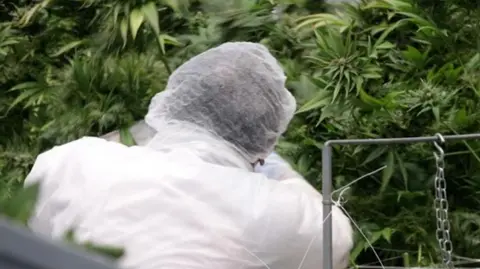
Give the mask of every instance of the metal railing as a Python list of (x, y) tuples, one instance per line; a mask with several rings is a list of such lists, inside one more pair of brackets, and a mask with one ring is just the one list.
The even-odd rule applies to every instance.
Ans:
[[(324, 245), (323, 252), (323, 269), (333, 269), (332, 256), (332, 215), (331, 217), (332, 206), (332, 146), (337, 145), (368, 145), (381, 144), (385, 145), (396, 144), (406, 144), (428, 142), (432, 142), (440, 153), (439, 155), (435, 155), (437, 162), (436, 195), (446, 194), (446, 184), (443, 175), (443, 167), (439, 167), (439, 159), (443, 165), (443, 150), (439, 147), (437, 143), (442, 143), (453, 140), (465, 140), (480, 139), (480, 133), (474, 134), (452, 135), (443, 136), (438, 134), (434, 136), (418, 137), (389, 138), (369, 139), (356, 139), (330, 140), (325, 143), (322, 152), (322, 183), (323, 205), (323, 241)], [(448, 216), (446, 208), (437, 208), (437, 236), (442, 252), (442, 259), (446, 268), (453, 268), (450, 258), (452, 253), (451, 243), (449, 237), (449, 230), (441, 229), (445, 226), (449, 226), (448, 220)], [(446, 199), (436, 196), (436, 203), (439, 199), (438, 207), (442, 207)], [(447, 235), (449, 239), (439, 238), (438, 232), (442, 232), (439, 236)], [(437, 179), (440, 175), (442, 181), (437, 184)]]

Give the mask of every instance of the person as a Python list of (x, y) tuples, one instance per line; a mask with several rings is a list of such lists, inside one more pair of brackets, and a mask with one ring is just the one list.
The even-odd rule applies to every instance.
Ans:
[[(286, 77), (278, 62), (262, 44), (245, 42), (228, 42), (195, 56), (173, 72), (164, 90), (152, 99), (145, 122), (152, 130), (153, 137), (143, 146), (127, 146), (100, 138), (87, 137), (56, 147), (39, 155), (24, 185), (40, 183), (39, 199), (29, 225), (34, 232), (59, 240), (72, 229), (76, 241), (124, 248), (125, 254), (118, 262), (121, 268), (151, 269), (166, 268), (174, 269), (203, 268), (207, 269), (244, 268), (305, 269), (322, 268), (322, 196), (282, 159), (273, 150), (278, 138), (286, 129), (296, 109), (295, 99), (285, 88)], [(353, 242), (353, 234), (350, 222), (340, 208), (334, 206), (332, 211), (333, 229), (333, 269), (344, 269), (347, 265)]]

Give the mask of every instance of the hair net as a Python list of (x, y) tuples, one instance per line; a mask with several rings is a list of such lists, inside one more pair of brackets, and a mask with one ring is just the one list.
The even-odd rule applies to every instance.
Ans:
[(149, 111), (145, 119), (148, 124), (159, 132), (166, 129), (170, 123), (183, 124), (194, 126), (207, 132), (231, 146), (251, 163), (267, 157), (272, 150), (279, 137), (286, 129), (294, 113), (296, 106), (295, 100), (285, 87), (286, 76), (275, 58), (271, 55), (266, 47), (260, 44), (247, 42), (229, 42), (209, 50), (198, 55), (186, 62), (173, 72), (168, 81), (166, 90), (156, 95), (152, 100), (149, 107)]

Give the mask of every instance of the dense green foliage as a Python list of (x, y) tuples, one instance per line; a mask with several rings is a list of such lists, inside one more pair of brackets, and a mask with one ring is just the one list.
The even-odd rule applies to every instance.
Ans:
[[(261, 42), (269, 47), (281, 62), (288, 76), (288, 87), (297, 97), (299, 110), (278, 150), (314, 185), (320, 186), (321, 148), (327, 139), (395, 137), (476, 132), (480, 121), (480, 5), (475, 1), (449, 0), (442, 1), (374, 0), (363, 3), (358, 7), (346, 6), (336, 9), (327, 9), (318, 1), (308, 0), (280, 3), (276, 1), (162, 0), (46, 0), (40, 1), (14, 0), (0, 3), (0, 86), (0, 201), (8, 200), (26, 176), (38, 153), (51, 147), (87, 135), (99, 135), (129, 125), (143, 117), (151, 97), (163, 89), (170, 72), (193, 55), (226, 41), (237, 40)], [(347, 193), (345, 207), (377, 250), (385, 265), (429, 265), (438, 261), (438, 245), (436, 241), (433, 202), (433, 179), (435, 168), (431, 144), (417, 144), (405, 146), (347, 146), (334, 148), (335, 188), (339, 187), (386, 164), (387, 168), (354, 184)], [(446, 163), (454, 253), (461, 256), (480, 257), (480, 158), (480, 141), (448, 143)], [(359, 234), (352, 257), (353, 264), (375, 263), (377, 259)]]

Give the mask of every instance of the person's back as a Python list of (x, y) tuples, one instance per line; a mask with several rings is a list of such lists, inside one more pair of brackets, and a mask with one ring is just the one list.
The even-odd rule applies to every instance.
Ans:
[[(58, 238), (73, 227), (77, 240), (124, 247), (127, 253), (120, 263), (123, 268), (203, 268), (207, 269), (240, 268), (322, 268), (322, 196), (287, 165), (281, 164), (272, 179), (253, 170), (254, 164), (268, 158), (280, 134), (285, 131), (295, 109), (293, 97), (283, 88), (284, 76), (274, 59), (262, 45), (241, 42), (226, 44), (193, 58), (174, 72), (165, 92), (158, 94), (152, 101), (146, 121), (157, 133), (145, 147), (130, 147), (96, 138), (84, 138), (53, 149), (40, 156), (26, 181), (27, 185), (36, 182), (42, 182), (40, 199), (30, 225), (34, 231)], [(345, 268), (352, 245), (352, 232), (349, 221), (337, 207), (333, 212), (334, 261), (335, 269)]]
[[(39, 157), (38, 163), (42, 164), (43, 158), (51, 162), (55, 158), (58, 169), (34, 169), (30, 175), (28, 185), (45, 176), (44, 172), (52, 174), (59, 172), (65, 177), (61, 182), (56, 182), (53, 188), (44, 188), (39, 204), (41, 208), (30, 224), (33, 230), (60, 239), (70, 228), (74, 228), (76, 240), (126, 248), (126, 257), (120, 261), (123, 268), (268, 268), (297, 268), (301, 263), (303, 268), (317, 268), (322, 262), (322, 219), (321, 196), (312, 197), (312, 193), (295, 178), (278, 181), (268, 179), (264, 175), (243, 170), (236, 167), (227, 167), (205, 162), (189, 148), (178, 147), (164, 153), (141, 147), (127, 147), (118, 143), (106, 142), (98, 138), (84, 138), (47, 152)], [(334, 207), (334, 242), (349, 242), (351, 232), (347, 218)]]

